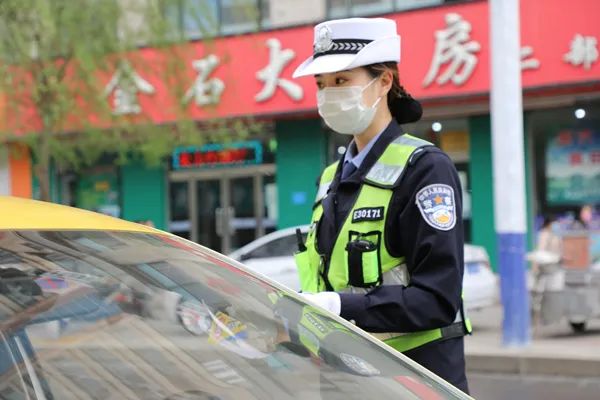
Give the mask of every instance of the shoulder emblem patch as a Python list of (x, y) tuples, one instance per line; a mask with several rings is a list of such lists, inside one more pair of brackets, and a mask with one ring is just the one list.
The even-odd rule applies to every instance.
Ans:
[(456, 209), (454, 191), (451, 186), (444, 184), (433, 184), (425, 187), (418, 192), (416, 196), (416, 203), (424, 219), (429, 225), (438, 230), (447, 231), (451, 230), (456, 225)]

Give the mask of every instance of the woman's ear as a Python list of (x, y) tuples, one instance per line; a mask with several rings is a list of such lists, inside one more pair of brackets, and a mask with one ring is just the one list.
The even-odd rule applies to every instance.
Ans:
[(382, 92), (381, 90), (380, 96), (387, 96), (387, 94), (391, 89), (393, 82), (393, 75), (391, 71), (387, 70), (386, 70), (380, 75), (381, 87)]

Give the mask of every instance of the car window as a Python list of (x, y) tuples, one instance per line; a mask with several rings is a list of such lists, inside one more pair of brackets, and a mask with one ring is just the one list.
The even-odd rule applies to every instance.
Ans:
[[(279, 257), (292, 256), (298, 249), (296, 234), (290, 235), (275, 239), (263, 245), (248, 253), (244, 257), (244, 259)], [(306, 234), (303, 234), (303, 240), (306, 241)]]
[(291, 292), (282, 291), (230, 264), (226, 259), (209, 250), (171, 236), (114, 232), (14, 232), (0, 231), (0, 398), (13, 400), (30, 399), (212, 399), (365, 399), (370, 398), (419, 399), (458, 399), (466, 397), (418, 367), (403, 361), (349, 327), (297, 299)]

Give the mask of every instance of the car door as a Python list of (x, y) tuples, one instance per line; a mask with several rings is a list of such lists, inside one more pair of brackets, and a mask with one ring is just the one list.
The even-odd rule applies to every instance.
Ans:
[(297, 248), (297, 240), (295, 234), (290, 234), (272, 240), (241, 256), (241, 261), (250, 268), (296, 291), (300, 289), (299, 279), (293, 255)]

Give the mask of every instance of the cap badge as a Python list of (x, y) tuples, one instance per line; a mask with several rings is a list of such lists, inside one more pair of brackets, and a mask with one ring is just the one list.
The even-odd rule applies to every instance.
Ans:
[(317, 35), (314, 46), (314, 53), (320, 53), (329, 51), (333, 47), (332, 32), (328, 25), (324, 25), (318, 30)]

